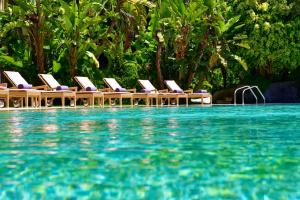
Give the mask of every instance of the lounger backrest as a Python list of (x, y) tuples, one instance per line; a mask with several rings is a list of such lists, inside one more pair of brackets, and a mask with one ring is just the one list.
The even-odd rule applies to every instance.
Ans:
[(28, 82), (21, 76), (19, 72), (9, 71), (5, 71), (3, 72), (4, 74), (11, 83), (12, 84), (16, 87), (21, 84), (25, 84), (28, 85)]
[(156, 89), (149, 80), (138, 80), (139, 85), (140, 84), (142, 88), (148, 90), (155, 91)]
[(167, 86), (171, 91), (175, 91), (175, 90), (179, 91), (182, 90), (174, 80), (166, 80), (165, 82)]
[(113, 78), (105, 78), (103, 79), (104, 81), (112, 90), (116, 91), (117, 88), (122, 88), (117, 81)]
[(82, 89), (87, 90), (85, 89), (89, 87), (93, 88), (97, 88), (90, 80), (88, 77), (83, 77), (78, 76), (74, 77), (74, 78), (82, 88)]
[(39, 77), (44, 83), (45, 84), (50, 87), (50, 88), (55, 89), (59, 86), (61, 86), (51, 74), (40, 74), (38, 75)]

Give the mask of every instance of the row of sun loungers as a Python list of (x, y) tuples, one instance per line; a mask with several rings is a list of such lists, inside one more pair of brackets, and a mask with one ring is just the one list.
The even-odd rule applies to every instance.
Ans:
[(173, 103), (179, 106), (179, 100), (184, 99), (187, 106), (189, 99), (200, 99), (201, 104), (205, 103), (205, 99), (209, 99), (208, 102), (212, 103), (212, 96), (207, 91), (203, 90), (195, 93), (191, 90), (183, 91), (174, 80), (169, 80), (165, 81), (166, 85), (169, 88), (165, 90), (157, 90), (149, 80), (138, 80), (138, 82), (142, 88), (142, 90), (138, 92), (134, 89), (126, 89), (120, 86), (120, 84), (113, 78), (104, 78), (104, 82), (109, 87), (104, 89), (99, 89), (91, 82), (89, 78), (80, 76), (74, 77), (75, 80), (79, 85), (81, 89), (77, 91), (77, 87), (70, 87), (59, 84), (53, 76), (49, 74), (38, 74), (39, 77), (45, 85), (35, 87), (30, 84), (17, 72), (9, 71), (5, 71), (4, 74), (7, 79), (14, 87), (8, 89), (6, 84), (0, 84), (0, 98), (2, 102), (6, 104), (6, 107), (9, 107), (9, 102), (14, 100), (14, 106), (23, 107), (23, 106), (28, 107), (30, 102), (32, 107), (40, 107), (43, 99), (45, 107), (51, 106), (54, 99), (61, 99), (61, 103), (62, 107), (65, 107), (66, 99), (70, 102), (70, 106), (76, 107), (76, 102), (80, 99), (84, 101), (86, 106), (87, 105), (94, 107), (95, 103), (102, 108), (107, 100), (110, 107), (118, 100), (121, 107), (123, 103), (123, 99), (129, 99), (131, 105), (138, 104), (139, 100), (144, 100), (146, 105), (154, 105), (154, 101), (157, 106), (165, 103), (169, 105)]

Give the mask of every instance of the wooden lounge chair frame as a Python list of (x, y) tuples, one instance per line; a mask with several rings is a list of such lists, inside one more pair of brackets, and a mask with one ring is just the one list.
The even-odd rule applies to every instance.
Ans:
[(6, 107), (7, 108), (9, 108), (9, 90), (7, 88), (7, 84), (5, 83), (0, 83), (0, 98), (4, 100)]
[[(169, 106), (171, 105), (171, 99), (175, 99), (176, 101), (176, 105), (179, 106), (179, 100), (181, 99), (185, 99), (186, 105), (187, 107), (188, 105), (188, 95), (184, 94), (172, 93), (168, 92), (168, 89), (161, 90), (157, 90), (152, 84), (149, 80), (141, 80), (142, 79), (138, 80), (138, 82), (143, 89), (147, 89), (152, 91), (157, 94), (158, 94), (158, 101), (161, 106), (164, 105), (161, 103), (165, 101), (163, 100), (167, 100), (168, 107)], [(148, 89), (146, 85), (146, 83), (148, 85)]]
[[(132, 93), (136, 92), (136, 89), (132, 89), (126, 90), (129, 92), (116, 92), (114, 87), (109, 83), (109, 79), (110, 80), (114, 78), (105, 78), (103, 79), (105, 83), (109, 88), (102, 89), (102, 90), (104, 93), (104, 100), (108, 100), (109, 106), (112, 106), (112, 99), (119, 99), (119, 104), (121, 108), (123, 104), (123, 99), (129, 99), (130, 101), (131, 106), (133, 106), (133, 97)], [(116, 81), (115, 78), (114, 80)]]
[(29, 104), (29, 99), (31, 99), (31, 106), (34, 107), (40, 107), (41, 105), (41, 92), (37, 90), (40, 87), (34, 87), (31, 89), (17, 89), (18, 85), (18, 83), (13, 80), (12, 76), (14, 75), (19, 77), (23, 84), (28, 84), (25, 80), (18, 72), (10, 71), (4, 71), (3, 73), (6, 78), (13, 86), (11, 89), (10, 87), (8, 91), (9, 93), (9, 100), (11, 100), (15, 98), (20, 100), (20, 104), (22, 108), (24, 104), (25, 101), (25, 107), (28, 108)]
[[(86, 88), (89, 87), (94, 87), (96, 88), (94, 84), (88, 79), (88, 77), (75, 76), (74, 79), (80, 86), (81, 88), (81, 90), (76, 92), (76, 96), (77, 100), (80, 99), (87, 99), (90, 106), (94, 107), (96, 99), (98, 102), (99, 107), (104, 107), (104, 96), (103, 92), (97, 89), (97, 91), (86, 91)], [(88, 85), (88, 86), (83, 83), (85, 81), (86, 81)]]
[[(132, 97), (132, 101), (137, 102), (140, 100), (144, 100), (146, 106), (152, 105), (150, 106), (154, 105), (154, 99), (155, 101), (156, 106), (158, 106), (159, 98), (159, 94), (155, 93), (150, 93), (136, 92), (136, 91), (135, 87), (134, 89), (127, 89), (128, 92), (131, 92)], [(107, 79), (104, 79), (104, 80), (109, 87), (110, 87), (109, 90), (111, 91), (115, 91), (115, 88), (112, 87), (111, 84), (108, 84), (107, 81), (108, 83)], [(114, 81), (119, 85), (117, 86), (121, 87), (118, 82), (114, 79)]]
[(44, 85), (46, 91), (42, 91), (41, 96), (43, 100), (44, 98), (45, 103), (45, 107), (48, 107), (48, 100), (49, 98), (52, 102), (53, 100), (53, 99), (57, 98), (61, 99), (62, 105), (62, 107), (65, 107), (65, 100), (66, 98), (70, 99), (70, 103), (72, 99), (73, 101), (74, 99), (74, 107), (76, 107), (76, 95), (77, 87), (69, 87), (70, 90), (66, 90), (58, 91), (57, 92), (56, 87), (51, 86), (51, 85), (48, 80), (46, 80), (45, 76), (51, 76), (55, 82), (59, 85), (60, 85), (54, 78), (52, 75), (48, 74), (38, 74), (38, 75), (41, 80), (45, 85), (45, 87)]
[[(204, 102), (204, 98), (210, 98), (210, 104), (212, 104), (212, 95), (209, 93), (194, 93), (192, 89), (184, 90), (181, 89), (177, 83), (173, 80), (165, 80), (165, 83), (170, 91), (172, 91), (172, 92), (178, 89), (178, 90), (182, 90), (185, 94), (187, 94), (189, 99), (195, 98), (199, 98), (201, 99), (201, 103), (203, 106)], [(171, 86), (172, 83), (174, 87)], [(176, 88), (176, 89), (174, 88), (175, 86)]]

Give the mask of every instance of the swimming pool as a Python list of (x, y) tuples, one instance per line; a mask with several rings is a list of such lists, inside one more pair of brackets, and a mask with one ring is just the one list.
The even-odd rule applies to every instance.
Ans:
[(0, 143), (0, 199), (44, 199), (56, 198), (129, 199), (300, 199), (300, 105), (273, 105), (269, 106), (232, 106), (149, 108), (126, 108), (88, 109), (68, 110), (56, 109), (41, 111), (16, 111), (0, 113), (1, 126)]

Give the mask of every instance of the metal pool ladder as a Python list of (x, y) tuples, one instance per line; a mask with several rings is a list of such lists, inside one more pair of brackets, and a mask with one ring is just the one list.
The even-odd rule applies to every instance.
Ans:
[(258, 104), (258, 98), (254, 91), (253, 90), (253, 89), (257, 89), (256, 90), (260, 96), (263, 100), (263, 104), (265, 104), (265, 97), (262, 93), (258, 86), (252, 86), (246, 85), (248, 86), (243, 86), (236, 89), (234, 93), (234, 105), (238, 104), (236, 103), (237, 99), (237, 93), (238, 91), (242, 91), (242, 105), (246, 104), (244, 102), (245, 93), (246, 91), (250, 91), (251, 93), (254, 97), (256, 101), (256, 104)]

